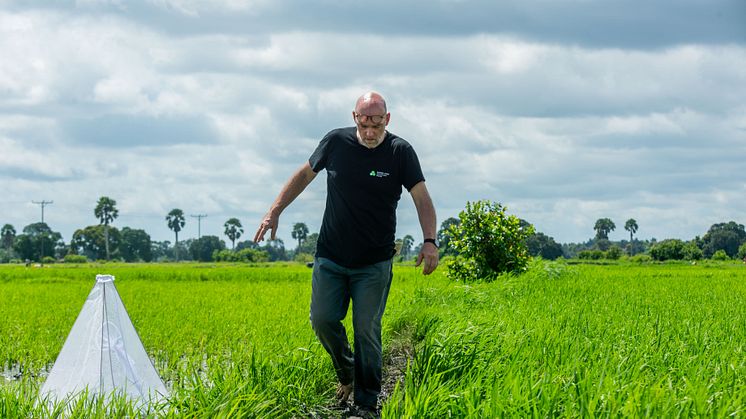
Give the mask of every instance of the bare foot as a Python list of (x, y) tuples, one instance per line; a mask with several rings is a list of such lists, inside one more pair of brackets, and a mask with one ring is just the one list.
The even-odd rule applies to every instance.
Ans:
[(346, 403), (349, 398), (349, 397), (353, 390), (353, 383), (349, 383), (351, 384), (345, 385), (339, 384), (337, 390), (336, 394), (337, 400), (338, 398), (341, 403)]

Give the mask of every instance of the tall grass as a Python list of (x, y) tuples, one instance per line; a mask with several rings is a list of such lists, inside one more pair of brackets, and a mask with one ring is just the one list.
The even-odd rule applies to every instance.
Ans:
[[(116, 286), (146, 349), (163, 379), (172, 391), (170, 403), (160, 414), (171, 416), (202, 417), (217, 415), (274, 417), (303, 415), (323, 410), (332, 396), (334, 377), (308, 323), (308, 306), (310, 298), (309, 269), (303, 266), (249, 267), (235, 265), (141, 266), (106, 265), (97, 267), (33, 269), (17, 268), (0, 268), (0, 300), (7, 302), (0, 307), (0, 316), (7, 320), (0, 323), (0, 362), (18, 372), (22, 378), (0, 388), (0, 417), (4, 409), (12, 409), (16, 412), (40, 412), (34, 401), (46, 368), (53, 363), (94, 281), (95, 274), (105, 272), (117, 275)], [(88, 407), (91, 414), (102, 411), (94, 404), (75, 408), (85, 412)], [(122, 405), (120, 413), (131, 408)]]
[(436, 287), (423, 284), (413, 288), (414, 303), (404, 307), (397, 317), (413, 319), (413, 324), (390, 322), (395, 329), (408, 331), (417, 346), (403, 385), (396, 390), (384, 408), (387, 417), (628, 416), (667, 417), (692, 416), (726, 417), (743, 415), (746, 404), (746, 310), (743, 302), (746, 295), (746, 273), (744, 267), (704, 267), (684, 265), (652, 266), (568, 266), (537, 262), (528, 274), (517, 278), (506, 277), (501, 284), (446, 284)]
[[(442, 271), (424, 278), (413, 267), (397, 266), (384, 323), (384, 358), (393, 359), (398, 351), (410, 355), (405, 374), (383, 406), (383, 417), (624, 416), (672, 417), (683, 416), (737, 417), (746, 414), (746, 308), (746, 268), (734, 265), (572, 265), (536, 262), (524, 276), (506, 276), (491, 284), (466, 284), (448, 281)], [(16, 378), (0, 379), (0, 417), (91, 417), (130, 416), (202, 417), (334, 417), (333, 394), (335, 379), (331, 364), (309, 327), (310, 270), (304, 266), (184, 265), (108, 265), (46, 268), (0, 267), (0, 364)], [(99, 399), (81, 400), (66, 407), (40, 405), (35, 398), (47, 368), (54, 361), (98, 273), (117, 275), (116, 285), (148, 353), (173, 394), (167, 404), (140, 410), (125, 401), (106, 403)]]

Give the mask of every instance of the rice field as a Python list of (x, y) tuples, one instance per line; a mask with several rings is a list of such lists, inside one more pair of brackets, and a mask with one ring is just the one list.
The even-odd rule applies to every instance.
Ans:
[[(383, 417), (663, 417), (738, 417), (746, 415), (746, 266), (740, 264), (573, 265), (536, 261), (525, 275), (504, 277), (491, 284), (463, 284), (446, 279), (444, 268), (425, 278), (413, 266), (397, 266), (384, 322), (384, 355), (387, 365)], [(309, 326), (310, 270), (301, 264), (252, 266), (221, 264), (130, 265), (108, 264), (43, 267), (0, 266), (0, 417), (107, 417), (111, 416), (204, 417), (336, 417), (341, 413), (334, 401), (335, 379), (331, 364)], [(122, 299), (149, 355), (172, 394), (167, 403), (139, 410), (125, 401), (81, 400), (69, 406), (50, 407), (36, 403), (37, 394), (99, 272), (113, 274)]]

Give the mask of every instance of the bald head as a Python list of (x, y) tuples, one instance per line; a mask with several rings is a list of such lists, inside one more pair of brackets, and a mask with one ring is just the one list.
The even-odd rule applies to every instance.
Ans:
[(386, 131), (386, 127), (390, 120), (390, 115), (387, 111), (386, 104), (384, 98), (376, 92), (371, 91), (361, 96), (356, 103), (355, 109), (352, 113), (352, 117), (357, 126), (357, 135), (359, 143), (369, 148), (374, 148), (381, 144), (385, 137)]
[(371, 91), (364, 94), (356, 101), (355, 112), (365, 115), (379, 115), (388, 113), (385, 100), (378, 92)]

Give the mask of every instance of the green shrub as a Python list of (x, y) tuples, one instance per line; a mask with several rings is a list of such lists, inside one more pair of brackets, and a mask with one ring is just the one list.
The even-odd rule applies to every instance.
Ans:
[(267, 252), (262, 250), (247, 248), (245, 248), (238, 251), (228, 250), (229, 249), (218, 250), (214, 250), (212, 256), (212, 260), (219, 262), (243, 262), (248, 263), (261, 262), (265, 262), (269, 260)]
[(506, 214), (506, 208), (499, 203), (486, 201), (467, 202), (466, 209), (459, 213), (460, 224), (450, 226), (451, 245), (459, 255), (448, 264), (448, 276), (454, 279), (466, 281), (492, 281), (504, 272), (520, 272), (525, 270), (530, 258), (526, 242), (527, 237), (535, 232), (531, 225), (522, 227), (519, 217)]
[(622, 256), (623, 252), (621, 248), (617, 245), (612, 245), (605, 253), (605, 258), (608, 259), (613, 260), (617, 260)]
[(82, 255), (73, 254), (69, 254), (64, 257), (64, 263), (85, 263), (88, 261), (87, 260), (86, 256)]
[(56, 262), (56, 260), (54, 257), (48, 256), (44, 256), (41, 261), (44, 264), (52, 264)]
[(629, 261), (635, 263), (648, 263), (652, 261), (653, 260), (651, 256), (646, 254), (638, 254), (633, 256), (629, 257)]
[(605, 255), (603, 251), (597, 249), (595, 250), (584, 250), (579, 252), (577, 256), (579, 259), (588, 260), (598, 260), (603, 259)]
[(725, 250), (721, 249), (719, 250), (718, 250), (712, 255), (711, 259), (713, 260), (722, 261), (726, 261), (731, 259), (728, 255)]
[(684, 249), (685, 245), (684, 242), (678, 239), (667, 239), (653, 245), (650, 250), (650, 256), (657, 261), (674, 260), (684, 260)]
[(691, 261), (701, 260), (703, 257), (703, 253), (701, 249), (697, 246), (695, 242), (687, 242), (684, 246), (682, 254), (684, 259)]

